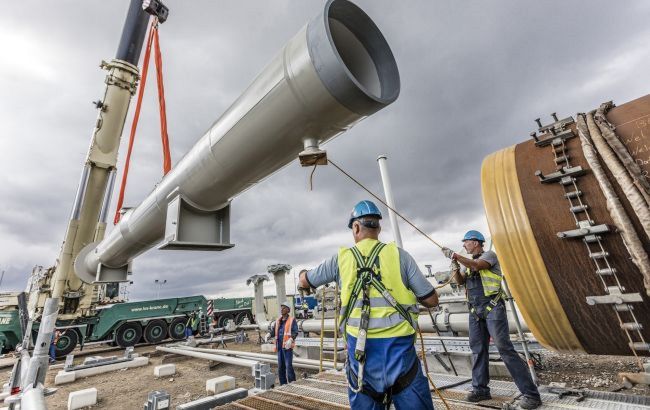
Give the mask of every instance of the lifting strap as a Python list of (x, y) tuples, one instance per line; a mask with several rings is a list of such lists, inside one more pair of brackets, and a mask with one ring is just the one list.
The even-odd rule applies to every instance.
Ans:
[(162, 58), (159, 41), (158, 30), (158, 19), (154, 18), (152, 22), (147, 41), (147, 46), (144, 56), (141, 80), (129, 139), (129, 143), (122, 178), (114, 220), (114, 224), (118, 223), (121, 216), (120, 211), (122, 207), (132, 151), (146, 82), (150, 57), (152, 42), (155, 48), (154, 55), (157, 75), (158, 95), (162, 144), (163, 156), (163, 175), (165, 175), (171, 170), (171, 159), (167, 129), (166, 111), (162, 67)]

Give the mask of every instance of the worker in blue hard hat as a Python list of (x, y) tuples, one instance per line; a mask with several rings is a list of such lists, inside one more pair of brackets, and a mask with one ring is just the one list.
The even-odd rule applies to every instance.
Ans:
[(418, 301), (429, 308), (438, 305), (438, 297), (433, 286), (420, 271), (412, 256), (392, 243), (385, 244), (379, 241), (381, 212), (373, 202), (365, 200), (356, 204), (351, 213), (348, 223), (355, 243), (353, 247), (340, 249), (338, 253), (314, 269), (300, 273), (300, 288), (309, 291), (313, 288), (335, 281), (339, 281), (341, 292), (341, 312), (339, 324), (346, 340), (348, 356), (346, 369), (348, 381), (348, 393), (351, 409), (388, 409), (392, 403), (398, 409), (434, 409), (428, 382), (422, 371), (414, 345), (419, 310)]
[(502, 287), (502, 274), (497, 255), (491, 250), (484, 250), (485, 237), (479, 231), (469, 230), (462, 239), (463, 247), (470, 257), (462, 256), (448, 248), (441, 249), (445, 256), (460, 263), (465, 269), (457, 269), (453, 272), (456, 283), (466, 285), (468, 301), (470, 309), (469, 328), (469, 341), (473, 356), (472, 379), (473, 389), (466, 398), (469, 402), (478, 402), (491, 399), (489, 384), (489, 342), (491, 336), (505, 365), (522, 395), (517, 404), (521, 409), (535, 409), (541, 405), (540, 395), (526, 364), (515, 350), (510, 338)]

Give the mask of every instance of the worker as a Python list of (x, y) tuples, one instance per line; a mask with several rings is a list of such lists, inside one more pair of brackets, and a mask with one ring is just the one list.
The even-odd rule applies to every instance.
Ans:
[[(418, 301), (427, 307), (435, 307), (439, 300), (433, 286), (420, 271), (411, 255), (393, 243), (385, 244), (379, 241), (381, 212), (373, 202), (365, 199), (354, 206), (348, 222), (355, 244), (352, 248), (341, 248), (338, 253), (315, 268), (301, 274), (299, 279), (300, 287), (307, 290), (338, 280), (341, 291), (341, 318), (339, 323), (346, 339), (348, 356), (346, 366), (349, 402), (352, 409), (388, 409), (392, 403), (398, 409), (434, 409), (428, 382), (422, 371), (414, 345), (419, 310)], [(363, 284), (355, 286), (358, 275), (367, 281)], [(378, 288), (387, 292), (390, 296), (384, 297)]]
[(281, 316), (275, 321), (275, 325), (270, 328), (270, 336), (276, 338), (275, 345), (275, 351), (277, 352), (278, 364), (278, 374), (280, 385), (290, 383), (296, 380), (295, 374), (292, 363), (293, 359), (293, 350), (298, 333), (298, 325), (294, 318), (289, 315), (290, 311), (290, 307), (286, 301), (281, 303)]
[(196, 311), (192, 311), (186, 322), (185, 329), (185, 336), (188, 342), (193, 342), (195, 333), (198, 327), (198, 323), (199, 319)]
[(464, 235), (462, 244), (469, 257), (462, 256), (448, 248), (441, 249), (445, 256), (460, 263), (466, 269), (458, 269), (453, 273), (455, 281), (460, 285), (466, 284), (468, 301), (470, 309), (469, 328), (469, 339), (473, 357), (472, 378), (472, 390), (465, 399), (471, 402), (478, 402), (491, 399), (489, 384), (489, 343), (491, 337), (499, 352), (500, 356), (522, 395), (517, 405), (523, 409), (535, 409), (541, 405), (540, 395), (524, 361), (515, 350), (510, 338), (502, 287), (502, 272), (495, 252), (483, 248), (485, 238), (479, 231), (471, 230)]
[(49, 349), (49, 363), (52, 364), (56, 362), (56, 346), (61, 336), (62, 332), (59, 330), (55, 328), (52, 334), (51, 341)]

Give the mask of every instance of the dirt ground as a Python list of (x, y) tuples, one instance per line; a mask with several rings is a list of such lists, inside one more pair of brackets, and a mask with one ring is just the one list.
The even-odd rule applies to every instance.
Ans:
[[(49, 409), (66, 409), (68, 394), (72, 391), (93, 387), (98, 389), (99, 403), (92, 409), (142, 409), (149, 391), (164, 390), (171, 394), (172, 409), (179, 404), (206, 396), (205, 380), (224, 375), (234, 376), (237, 380), (237, 387), (253, 388), (253, 378), (249, 369), (244, 367), (222, 364), (211, 365), (207, 360), (181, 357), (167, 357), (166, 353), (156, 352), (154, 346), (145, 346), (136, 348), (136, 352), (150, 357), (150, 365), (86, 378), (59, 387), (58, 391), (47, 399)], [(541, 355), (541, 367), (538, 371), (538, 376), (542, 384), (557, 383), (565, 383), (568, 388), (587, 388), (599, 390), (609, 390), (618, 386), (617, 373), (638, 371), (634, 358), (621, 356), (592, 356), (568, 355), (545, 351)], [(153, 367), (162, 363), (165, 356), (165, 363), (176, 363), (177, 374), (171, 377), (157, 378), (153, 377)], [(228, 343), (228, 349), (260, 352), (260, 346), (250, 341), (242, 345)], [(650, 395), (650, 389), (646, 387), (623, 391), (631, 394)], [(48, 386), (54, 386), (54, 377), (60, 369), (50, 369), (46, 382)], [(296, 369), (298, 378), (302, 377), (303, 370)], [(106, 356), (122, 352), (101, 353)]]
[[(250, 368), (220, 363), (213, 363), (206, 360), (177, 356), (155, 351), (155, 346), (145, 346), (134, 349), (137, 353), (150, 358), (149, 365), (135, 368), (131, 368), (81, 379), (69, 384), (58, 386), (58, 391), (47, 399), (48, 408), (52, 410), (66, 409), (69, 392), (95, 387), (98, 391), (98, 404), (91, 409), (142, 409), (149, 392), (156, 390), (164, 390), (171, 395), (171, 409), (180, 404), (207, 396), (205, 388), (205, 380), (225, 375), (236, 377), (238, 387), (253, 388), (254, 380)], [(166, 363), (174, 363), (176, 367), (176, 375), (168, 377), (158, 378), (153, 376), (153, 368), (163, 362), (164, 357)], [(249, 341), (243, 344), (228, 343), (227, 349), (262, 352), (258, 344)], [(54, 387), (54, 376), (62, 369), (49, 369), (45, 385)], [(103, 356), (120, 355), (121, 351), (100, 354)], [(303, 369), (296, 369), (296, 377), (302, 377)], [(83, 357), (74, 361), (83, 363)], [(276, 372), (276, 366), (271, 367)], [(315, 371), (306, 371), (313, 374)], [(200, 347), (211, 347), (208, 345)]]
[[(618, 378), (618, 372), (638, 372), (639, 368), (636, 359), (630, 356), (605, 356), (583, 355), (573, 355), (544, 351), (541, 355), (541, 365), (542, 369), (537, 372), (541, 383), (547, 385), (552, 382), (565, 383), (567, 388), (588, 388), (594, 390), (616, 390), (620, 385)], [(623, 393), (642, 395), (650, 395), (650, 388), (636, 387), (629, 390), (622, 390)]]

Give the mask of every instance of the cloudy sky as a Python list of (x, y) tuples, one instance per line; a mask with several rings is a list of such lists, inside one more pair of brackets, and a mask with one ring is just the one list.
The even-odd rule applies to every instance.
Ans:
[[(485, 155), (524, 140), (535, 127), (533, 120), (541, 115), (547, 123), (553, 110), (561, 116), (591, 109), (607, 99), (622, 103), (649, 93), (650, 47), (649, 2), (628, 0), (623, 6), (611, 1), (420, 1), (356, 0), (383, 31), (395, 55), (401, 75), (402, 93), (396, 102), (325, 146), (328, 156), (380, 195), (382, 190), (376, 157), (386, 153), (398, 209), (437, 241), (460, 249), (459, 237), (469, 228), (487, 231), (480, 191), (480, 166)], [(96, 116), (92, 102), (102, 96), (105, 73), (98, 68), (99, 61), (114, 58), (129, 1), (64, 0), (53, 3), (42, 1), (4, 2), (0, 20), (0, 270), (6, 271), (0, 291), (22, 289), (34, 265), (51, 266), (58, 255)], [(168, 280), (160, 296), (203, 294), (214, 296), (252, 296), (244, 281), (252, 274), (264, 273), (268, 264), (289, 263), (296, 271), (315, 265), (352, 241), (346, 225), (351, 206), (368, 196), (330, 166), (316, 170), (313, 192), (309, 190), (309, 171), (294, 162), (232, 201), (231, 250), (214, 253), (153, 250), (135, 260), (131, 300), (155, 297), (154, 279)], [(295, 33), (323, 7), (324, 0), (167, 1), (171, 17), (161, 28), (168, 123), (173, 161), (179, 160)], [(154, 80), (150, 76), (130, 173), (125, 206), (136, 206), (161, 177), (161, 153)], [(441, 271), (447, 264), (437, 248), (407, 225), (401, 224), (405, 248), (413, 254), (424, 272), (426, 263)], [(386, 242), (392, 238), (388, 222), (381, 235)], [(118, 167), (122, 169), (126, 147), (123, 142)], [(293, 277), (287, 278), (287, 289), (293, 289)], [(275, 292), (270, 283), (267, 294)]]

